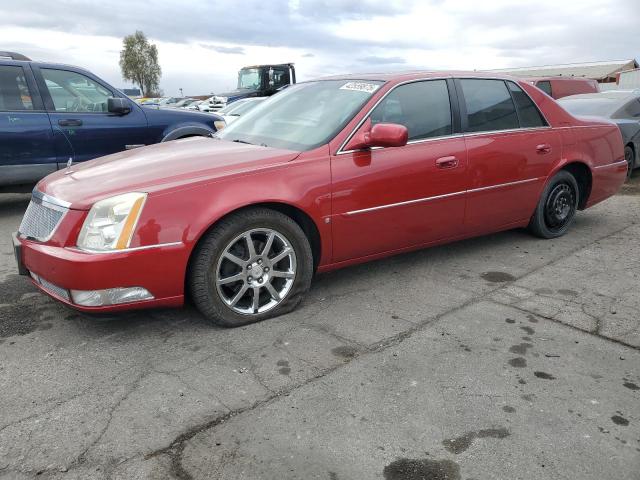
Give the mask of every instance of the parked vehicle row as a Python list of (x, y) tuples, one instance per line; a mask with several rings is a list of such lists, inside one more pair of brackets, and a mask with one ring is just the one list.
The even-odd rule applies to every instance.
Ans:
[(193, 136), (209, 137), (225, 125), (221, 116), (181, 110), (148, 108), (133, 101), (98, 77), (83, 69), (71, 66), (32, 61), (21, 55), (3, 51), (0, 57), (0, 151), (0, 187), (34, 183), (50, 173), (63, 168), (69, 163), (81, 162), (113, 153), (161, 142)]
[(524, 79), (539, 88), (550, 96), (555, 99), (559, 99), (567, 96), (579, 94), (594, 93), (598, 93), (598, 82), (592, 79), (580, 77), (569, 77), (553, 76), (551, 77), (529, 77)]
[(51, 174), (38, 184), (13, 244), (21, 273), (29, 276), (39, 289), (67, 305), (90, 313), (163, 306), (181, 306), (188, 292), (199, 310), (210, 320), (224, 326), (239, 326), (285, 313), (295, 308), (309, 288), (314, 271), (325, 271), (425, 247), (512, 228), (527, 227), (540, 238), (555, 238), (567, 232), (578, 210), (585, 209), (613, 195), (625, 180), (627, 168), (620, 130), (608, 120), (573, 116), (547, 95), (526, 81), (478, 73), (414, 73), (335, 77), (296, 84), (269, 98), (214, 135), (215, 139), (189, 138), (114, 154)]
[(253, 97), (239, 100), (228, 105), (222, 109), (218, 110), (217, 113), (222, 116), (227, 125), (238, 119), (242, 115), (246, 114), (264, 101), (267, 97)]
[(229, 104), (242, 99), (256, 97), (267, 97), (272, 95), (288, 86), (296, 83), (296, 75), (295, 68), (293, 63), (281, 64), (255, 65), (241, 68), (238, 73), (238, 78), (237, 87), (235, 90), (215, 95), (208, 99), (208, 111), (217, 111), (225, 107)]
[(625, 156), (628, 166), (628, 176), (631, 176), (633, 169), (640, 167), (640, 89), (635, 90), (613, 90), (605, 92), (569, 96), (559, 100), (560, 105), (573, 115), (580, 116), (594, 116), (609, 119), (618, 125), (622, 135)]

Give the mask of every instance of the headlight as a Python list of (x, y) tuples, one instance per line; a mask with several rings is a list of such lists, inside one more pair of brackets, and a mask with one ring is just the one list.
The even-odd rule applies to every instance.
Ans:
[(91, 209), (84, 223), (79, 235), (77, 245), (81, 249), (91, 251), (108, 251), (128, 248), (139, 217), (147, 195), (146, 193), (127, 193), (96, 202)]
[(223, 120), (215, 120), (214, 123), (214, 125), (216, 129), (216, 131), (219, 131), (225, 128), (226, 124), (227, 123)]

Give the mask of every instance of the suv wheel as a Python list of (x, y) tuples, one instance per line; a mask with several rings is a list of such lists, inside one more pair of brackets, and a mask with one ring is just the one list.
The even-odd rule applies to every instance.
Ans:
[(579, 201), (579, 191), (577, 183), (573, 175), (566, 171), (560, 171), (554, 176), (546, 186), (544, 190), (529, 224), (530, 231), (536, 236), (547, 239), (559, 237), (565, 234), (575, 217)]
[(297, 306), (310, 286), (313, 270), (313, 259), (308, 239), (297, 223), (287, 216), (276, 211), (261, 208), (241, 211), (223, 220), (203, 237), (194, 251), (188, 281), (194, 302), (203, 315), (218, 325), (229, 327), (245, 325), (289, 312)]

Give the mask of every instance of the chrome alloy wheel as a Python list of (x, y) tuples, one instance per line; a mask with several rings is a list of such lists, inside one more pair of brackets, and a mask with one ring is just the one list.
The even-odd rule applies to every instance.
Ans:
[(266, 312), (277, 306), (288, 294), (294, 282), (296, 273), (296, 255), (291, 243), (283, 234), (267, 227), (247, 231), (234, 238), (225, 248), (217, 263), (215, 278), (217, 292), (226, 305), (235, 312), (246, 315), (254, 315)]

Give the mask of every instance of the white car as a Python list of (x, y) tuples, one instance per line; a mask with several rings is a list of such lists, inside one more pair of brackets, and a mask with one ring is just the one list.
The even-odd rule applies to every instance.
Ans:
[(238, 100), (217, 111), (216, 113), (222, 116), (227, 125), (257, 106), (269, 97), (253, 97), (244, 99)]
[(198, 106), (198, 110), (205, 112), (211, 112), (215, 110), (214, 106), (215, 102), (215, 96), (213, 96), (201, 102)]

